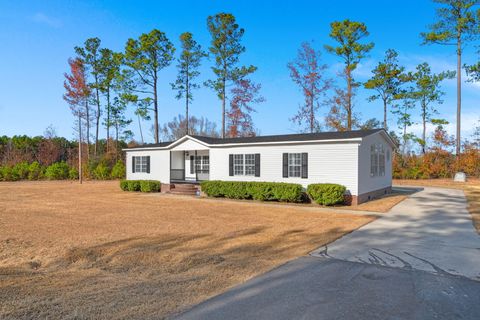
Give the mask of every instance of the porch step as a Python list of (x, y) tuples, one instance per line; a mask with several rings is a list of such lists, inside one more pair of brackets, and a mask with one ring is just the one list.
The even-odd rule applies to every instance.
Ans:
[(174, 194), (189, 195), (196, 195), (197, 190), (197, 186), (196, 186), (192, 184), (174, 184), (171, 186), (170, 193)]

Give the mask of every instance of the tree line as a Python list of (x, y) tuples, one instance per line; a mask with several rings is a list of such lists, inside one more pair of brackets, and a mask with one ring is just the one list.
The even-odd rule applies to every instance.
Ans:
[[(74, 48), (76, 55), (69, 59), (69, 72), (65, 74), (65, 91), (64, 98), (69, 105), (74, 115), (78, 118), (77, 131), (84, 129), (88, 156), (91, 152), (96, 156), (100, 128), (104, 126), (108, 142), (110, 137), (110, 131), (114, 130), (114, 141), (131, 138), (132, 133), (128, 128), (133, 120), (126, 117), (125, 112), (128, 106), (134, 108), (139, 123), (141, 143), (143, 143), (143, 133), (140, 120), (153, 120), (154, 142), (159, 143), (162, 129), (158, 119), (160, 110), (158, 91), (163, 69), (176, 62), (177, 76), (171, 87), (176, 93), (176, 98), (185, 101), (185, 130), (183, 134), (191, 133), (195, 129), (190, 127), (191, 117), (188, 112), (194, 96), (194, 91), (202, 86), (197, 80), (200, 73), (199, 69), (205, 57), (209, 56), (213, 62), (212, 69), (214, 76), (203, 84), (215, 92), (221, 102), (222, 116), (221, 137), (243, 134), (249, 134), (251, 119), (247, 113), (253, 111), (251, 103), (264, 101), (259, 95), (260, 86), (248, 77), (258, 69), (251, 65), (241, 65), (239, 59), (245, 48), (241, 43), (244, 31), (237, 23), (235, 17), (228, 13), (220, 13), (207, 18), (207, 27), (212, 39), (207, 53), (188, 31), (180, 35), (180, 55), (175, 57), (176, 49), (165, 33), (157, 29), (127, 40), (123, 52), (116, 52), (102, 47), (100, 38), (91, 38), (86, 40), (83, 46)], [(94, 135), (93, 149), (90, 148), (91, 129), (94, 128)], [(231, 103), (227, 109), (227, 99)]]
[[(132, 131), (128, 129), (134, 120), (126, 116), (126, 108), (133, 108), (139, 127), (141, 144), (143, 140), (142, 120), (153, 120), (153, 134), (156, 142), (198, 132), (223, 137), (247, 136), (257, 134), (251, 117), (256, 105), (266, 100), (260, 95), (261, 86), (250, 79), (258, 67), (240, 63), (241, 54), (247, 50), (241, 41), (245, 32), (231, 13), (218, 13), (207, 18), (207, 28), (211, 38), (206, 50), (197, 42), (191, 32), (181, 33), (179, 53), (165, 33), (156, 29), (127, 40), (123, 52), (117, 52), (103, 47), (99, 38), (88, 38), (82, 46), (75, 47), (75, 56), (69, 60), (70, 72), (65, 74), (65, 98), (78, 120), (77, 131), (84, 129), (84, 139), (87, 145), (87, 157), (96, 156), (99, 132), (103, 126), (108, 142), (113, 131), (113, 141), (132, 139)], [(303, 131), (314, 132), (326, 129), (339, 131), (370, 128), (382, 126), (396, 135), (405, 152), (411, 144), (418, 145), (423, 154), (428, 148), (427, 124), (444, 127), (448, 122), (438, 116), (437, 108), (443, 101), (442, 81), (457, 77), (457, 127), (456, 140), (445, 139), (459, 154), (462, 142), (460, 132), (462, 68), (470, 75), (467, 81), (480, 81), (480, 64), (462, 65), (461, 60), (465, 44), (478, 39), (480, 14), (474, 0), (434, 0), (440, 5), (437, 9), (437, 20), (421, 34), (422, 44), (455, 45), (457, 57), (457, 70), (434, 73), (427, 61), (408, 71), (399, 64), (397, 52), (393, 49), (386, 50), (384, 59), (373, 68), (371, 78), (363, 83), (356, 79), (355, 70), (374, 48), (374, 43), (366, 40), (370, 35), (365, 23), (349, 20), (335, 21), (330, 24), (330, 43), (324, 45), (324, 51), (335, 56), (343, 66), (335, 79), (326, 77), (327, 65), (322, 63), (322, 50), (314, 48), (309, 42), (302, 43), (296, 58), (287, 64), (293, 82), (300, 87), (305, 100), (291, 119)], [(194, 99), (194, 91), (203, 86), (212, 89), (219, 99), (222, 117), (220, 133), (212, 123), (208, 131), (203, 131), (191, 125), (192, 121), (198, 124), (200, 119), (190, 116), (189, 109)], [(163, 69), (176, 63), (177, 77), (170, 85), (176, 93), (176, 98), (184, 102), (185, 112), (162, 127), (159, 123), (159, 102), (158, 89)], [(359, 90), (371, 91), (368, 101), (380, 100), (383, 106), (383, 117), (381, 121), (374, 118), (361, 121), (355, 102)], [(201, 84), (198, 79), (200, 67), (207, 58), (214, 76)], [(415, 115), (419, 115), (423, 129), (421, 135), (415, 136), (410, 131)], [(395, 115), (397, 131), (388, 122), (389, 113)], [(320, 108), (326, 106), (327, 113), (323, 120), (319, 115)], [(93, 135), (93, 149), (89, 146)]]
[[(362, 123), (355, 111), (355, 100), (358, 90), (362, 89), (373, 92), (368, 98), (369, 102), (377, 100), (381, 101), (383, 106), (383, 120), (380, 124), (388, 131), (392, 126), (387, 121), (390, 112), (396, 117), (398, 130), (389, 131), (402, 146), (403, 153), (412, 150), (408, 148), (412, 143), (419, 146), (423, 155), (428, 149), (427, 125), (432, 124), (435, 128), (431, 140), (437, 147), (440, 142), (447, 148), (455, 146), (457, 156), (461, 151), (461, 146), (469, 143), (461, 140), (461, 72), (463, 67), (469, 76), (468, 81), (480, 81), (480, 62), (469, 66), (461, 63), (463, 50), (466, 44), (478, 39), (480, 32), (480, 10), (476, 9), (477, 2), (472, 0), (435, 0), (440, 6), (437, 10), (437, 21), (428, 27), (427, 31), (420, 34), (423, 45), (431, 44), (450, 45), (456, 47), (457, 63), (457, 70), (434, 73), (427, 62), (420, 63), (414, 70), (408, 71), (399, 64), (397, 51), (389, 48), (385, 53), (385, 57), (373, 68), (371, 78), (363, 83), (355, 79), (354, 72), (361, 61), (368, 57), (370, 52), (374, 47), (374, 43), (365, 40), (369, 35), (367, 27), (364, 23), (347, 20), (332, 22), (329, 36), (333, 43), (324, 45), (325, 52), (335, 55), (343, 66), (336, 76), (342, 83), (337, 85), (334, 80), (325, 76), (328, 66), (321, 62), (322, 51), (312, 47), (311, 43), (305, 41), (298, 51), (297, 58), (288, 64), (291, 78), (301, 89), (304, 99), (297, 113), (291, 120), (302, 127), (306, 131), (312, 132), (319, 131), (322, 125), (327, 128), (340, 131), (378, 127), (381, 122), (374, 118)], [(437, 107), (443, 103), (444, 92), (441, 88), (442, 81), (457, 77), (457, 110), (456, 139), (446, 134), (445, 127), (448, 122), (438, 116)], [(419, 116), (422, 127), (422, 134), (416, 137), (409, 129), (414, 123), (414, 114)], [(322, 123), (317, 114), (321, 106), (325, 106), (329, 109)]]
[[(122, 150), (133, 137), (131, 126), (135, 123), (139, 126), (140, 143), (144, 143), (143, 121), (153, 120), (153, 134), (156, 142), (174, 140), (186, 134), (222, 137), (252, 136), (258, 134), (252, 118), (256, 105), (266, 100), (261, 94), (261, 85), (251, 79), (257, 70), (257, 66), (241, 64), (241, 58), (246, 49), (242, 42), (245, 31), (231, 13), (219, 13), (206, 18), (210, 41), (206, 49), (196, 41), (193, 33), (185, 32), (179, 36), (180, 47), (176, 48), (164, 32), (156, 29), (127, 40), (121, 53), (104, 47), (99, 38), (89, 38), (80, 46), (74, 47), (74, 55), (68, 59), (69, 70), (65, 73), (64, 98), (76, 119), (74, 129), (80, 143), (56, 137), (4, 137), (0, 145), (1, 165), (11, 166), (19, 162), (38, 162), (45, 167), (63, 160), (73, 167), (75, 161), (87, 163), (86, 172), (78, 175), (90, 177), (99, 163), (111, 170), (122, 157)], [(427, 62), (420, 63), (414, 70), (408, 70), (398, 62), (398, 53), (393, 49), (387, 50), (383, 59), (376, 64), (369, 79), (363, 83), (356, 79), (355, 72), (359, 64), (367, 58), (374, 48), (374, 42), (368, 41), (369, 31), (365, 23), (349, 20), (335, 21), (330, 24), (329, 42), (319, 49), (308, 42), (302, 43), (295, 58), (286, 65), (292, 80), (301, 89), (303, 101), (291, 119), (302, 132), (316, 132), (327, 129), (340, 131), (384, 127), (400, 143), (400, 157), (396, 163), (397, 168), (412, 164), (411, 151), (418, 147), (423, 154), (448, 152), (454, 146), (459, 156), (462, 144), (465, 153), (478, 152), (480, 127), (469, 140), (461, 140), (460, 131), (462, 68), (467, 71), (468, 81), (480, 81), (480, 62), (470, 65), (462, 64), (462, 55), (466, 44), (478, 39), (480, 13), (473, 0), (435, 0), (439, 4), (436, 21), (421, 35), (423, 44), (453, 45), (457, 56), (457, 70), (434, 73)], [(169, 85), (175, 93), (175, 97), (183, 102), (185, 110), (171, 121), (160, 125), (159, 118), (162, 108), (159, 104), (159, 89), (164, 69), (172, 65), (176, 66), (177, 76)], [(190, 110), (196, 90), (202, 87), (210, 88), (218, 98), (222, 119), (220, 129), (208, 119), (191, 115)], [(447, 121), (438, 116), (437, 108), (443, 101), (442, 81), (457, 77), (457, 137), (450, 136), (445, 129)], [(381, 121), (373, 118), (362, 122), (356, 104), (359, 89), (371, 92), (367, 101), (382, 101), (383, 116)], [(337, 57), (342, 66), (335, 79), (328, 77), (329, 66), (321, 62), (323, 53)], [(199, 80), (200, 66), (209, 63), (213, 76), (202, 84)], [(35, 146), (24, 149), (14, 146), (22, 139), (40, 141)], [(421, 135), (415, 136), (411, 131), (415, 117), (419, 117), (422, 127)], [(52, 153), (52, 160), (48, 159), (48, 147), (63, 151)], [(389, 113), (394, 115), (396, 124), (388, 123)], [(436, 128), (429, 136), (426, 127), (430, 124)], [(127, 116), (127, 110), (133, 110), (135, 120)]]

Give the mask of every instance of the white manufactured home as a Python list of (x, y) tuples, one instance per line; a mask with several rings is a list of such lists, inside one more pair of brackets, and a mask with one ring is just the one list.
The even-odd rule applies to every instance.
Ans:
[(367, 201), (374, 196), (390, 192), (392, 181), (392, 152), (396, 144), (384, 129), (368, 130), (263, 136), (220, 139), (201, 136), (185, 136), (175, 141), (144, 145), (126, 149), (127, 180), (159, 180), (162, 184), (162, 191), (169, 191), (176, 185), (188, 183), (194, 184), (204, 180), (284, 182), (298, 183), (305, 187), (314, 183), (337, 183), (345, 186), (353, 204)]

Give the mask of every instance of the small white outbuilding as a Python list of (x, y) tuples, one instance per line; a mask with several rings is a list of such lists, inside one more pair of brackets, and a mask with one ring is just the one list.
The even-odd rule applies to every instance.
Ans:
[(305, 187), (313, 183), (337, 183), (345, 186), (353, 204), (364, 202), (375, 196), (390, 192), (392, 183), (392, 153), (396, 144), (384, 129), (367, 130), (262, 136), (233, 138), (217, 138), (187, 135), (175, 141), (144, 145), (126, 149), (127, 180), (159, 180), (162, 184), (162, 190), (170, 190), (170, 185), (177, 183), (197, 183), (204, 180), (285, 182), (298, 183)]

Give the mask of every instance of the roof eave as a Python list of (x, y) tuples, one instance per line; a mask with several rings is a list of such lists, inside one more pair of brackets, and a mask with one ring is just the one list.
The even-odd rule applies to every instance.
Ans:
[(184, 137), (188, 137), (190, 139), (210, 148), (223, 147), (249, 146), (254, 145), (256, 146), (261, 145), (272, 145), (295, 144), (303, 144), (326, 143), (339, 143), (358, 142), (362, 142), (362, 137), (355, 138), (341, 139), (333, 139), (311, 140), (282, 141), (258, 142), (230, 143), (209, 144), (189, 136), (185, 136), (165, 147), (142, 147), (130, 148), (122, 149), (122, 151), (135, 151), (158, 150), (167, 150), (172, 148), (187, 139)]

